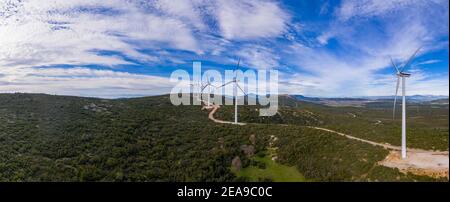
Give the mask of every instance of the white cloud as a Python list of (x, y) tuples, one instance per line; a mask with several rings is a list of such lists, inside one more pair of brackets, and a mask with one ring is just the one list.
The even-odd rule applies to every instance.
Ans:
[(316, 39), (321, 45), (326, 45), (328, 44), (328, 40), (333, 37), (334, 37), (332, 33), (328, 32), (324, 33), (318, 36)]
[[(15, 0), (0, 1), (0, 92), (9, 91), (44, 92), (77, 95), (113, 96), (116, 88), (118, 94), (168, 93), (168, 85), (164, 78), (102, 70), (92, 70), (85, 68), (66, 69), (62, 68), (38, 69), (32, 67), (65, 64), (78, 66), (92, 64), (115, 67), (134, 63), (128, 60), (141, 62), (149, 66), (167, 61), (178, 64), (198, 58), (221, 63), (230, 63), (232, 58), (241, 57), (244, 66), (260, 69), (277, 68), (287, 65), (294, 73), (281, 73), (280, 92), (303, 93), (310, 95), (338, 96), (390, 94), (391, 74), (379, 74), (384, 68), (391, 68), (388, 55), (399, 61), (404, 61), (417, 47), (425, 45), (419, 56), (436, 50), (448, 49), (448, 1), (444, 0), (394, 0), (389, 2), (370, 0), (357, 1), (345, 0), (334, 12), (336, 18), (326, 27), (321, 24), (319, 31), (309, 28), (310, 23), (292, 22), (291, 13), (285, 10), (279, 2), (269, 0), (257, 1), (220, 0), (216, 1), (198, 0), (175, 1), (171, 0), (120, 0), (98, 1), (68, 0), (63, 1)], [(448, 75), (431, 75), (421, 72), (410, 78), (411, 93), (448, 91)], [(318, 37), (302, 36), (304, 28), (311, 32), (315, 31)], [(322, 14), (332, 12), (332, 8), (323, 4)], [(330, 39), (336, 40), (337, 48), (328, 48)], [(97, 50), (106, 50), (119, 54), (99, 54)], [(289, 42), (279, 43), (280, 38), (287, 38)], [(184, 53), (174, 54), (172, 50), (179, 50)], [(376, 19), (377, 25), (370, 24), (372, 19)], [(139, 52), (143, 49), (151, 51), (145, 53)], [(434, 62), (433, 59), (421, 64)]]
[(55, 64), (70, 64), (74, 65), (87, 64), (114, 65), (130, 63), (119, 56), (101, 55), (92, 50), (108, 50), (117, 52), (139, 61), (154, 62), (158, 60), (157, 56), (144, 54), (136, 50), (143, 48), (160, 48), (162, 44), (167, 47), (172, 47), (176, 49), (200, 52), (190, 27), (180, 20), (148, 13), (139, 8), (137, 4), (119, 0), (105, 1), (89, 1), (73, 0), (44, 2), (37, 0), (28, 0), (23, 2), (9, 1), (0, 3), (0, 8), (10, 7), (14, 10), (0, 16), (0, 66), (22, 65), (37, 66)]
[(260, 69), (277, 69), (279, 66), (278, 60), (280, 59), (275, 52), (271, 49), (263, 46), (255, 45), (244, 45), (237, 51), (236, 55), (242, 58), (243, 64), (251, 68)]
[(202, 14), (204, 14), (204, 11), (202, 11), (201, 6), (202, 2), (204, 4), (205, 2), (198, 0), (184, 0), (180, 1), (168, 0), (157, 0), (153, 2), (147, 2), (157, 9), (162, 12), (169, 16), (174, 17), (183, 21), (189, 23), (194, 27), (198, 29), (203, 30), (207, 28), (204, 22)]
[[(318, 47), (309, 48), (299, 44), (295, 44), (290, 47), (290, 53), (293, 57), (288, 60), (294, 61), (292, 65), (297, 66), (301, 73), (290, 75), (284, 75), (286, 84), (281, 87), (283, 92), (297, 94), (301, 93), (307, 95), (332, 97), (336, 96), (385, 95), (392, 95), (392, 86), (395, 81), (395, 77), (393, 69), (390, 64), (388, 53), (394, 53), (389, 50), (381, 49), (374, 49), (374, 54), (361, 53), (354, 55), (346, 53), (344, 57), (337, 52), (329, 52), (326, 48)], [(418, 69), (419, 63), (412, 63), (416, 69), (409, 69), (408, 71), (413, 73), (412, 77), (408, 79), (408, 94), (431, 94), (448, 95), (448, 73), (444, 73), (440, 75), (428, 74)], [(379, 71), (387, 68), (392, 68), (392, 71), (388, 70), (387, 73), (380, 74)], [(405, 58), (410, 56), (414, 50), (412, 48), (410, 53), (404, 54)], [(393, 55), (399, 56), (403, 62), (403, 55)], [(431, 60), (430, 63), (438, 62), (435, 60)], [(403, 43), (400, 39), (397, 43)], [(405, 46), (406, 50), (410, 46)], [(394, 43), (394, 46), (400, 46)], [(403, 52), (399, 49), (399, 53)]]
[[(227, 1), (211, 2), (200, 0), (178, 1), (165, 0), (145, 1), (138, 0), (132, 1), (113, 0), (109, 1), (91, 1), (73, 0), (44, 2), (37, 0), (18, 1), (10, 0), (0, 2), (0, 38), (0, 65), (5, 66), (21, 65), (38, 66), (57, 64), (82, 65), (86, 64), (113, 65), (130, 64), (129, 60), (125, 60), (122, 56), (143, 62), (158, 62), (160, 58), (156, 55), (150, 55), (139, 52), (140, 49), (161, 50), (166, 48), (191, 51), (197, 54), (203, 54), (209, 52), (214, 55), (218, 55), (224, 52), (224, 39), (211, 37), (211, 33), (218, 31), (215, 27), (205, 24), (205, 21), (215, 19), (224, 37), (232, 39), (254, 39), (277, 36), (283, 33), (289, 18), (276, 2), (270, 1), (259, 2), (255, 1)], [(111, 50), (122, 55), (101, 55), (92, 50)]]
[[(120, 94), (148, 93), (145, 89), (154, 94), (169, 92), (164, 78), (116, 72), (109, 70), (96, 70), (85, 68), (55, 68), (59, 65), (100, 65), (113, 67), (132, 64), (129, 59), (149, 64), (156, 64), (166, 59), (176, 63), (184, 63), (175, 56), (165, 53), (165, 49), (188, 51), (198, 55), (208, 52), (214, 57), (220, 58), (230, 48), (230, 43), (227, 39), (215, 36), (218, 34), (230, 39), (257, 39), (277, 36), (283, 33), (289, 17), (274, 1), (256, 2), (229, 1), (211, 2), (200, 0), (179, 1), (165, 0), (145, 1), (141, 0), (127, 1), (118, 0), (102, 1), (90, 1), (76, 0), (54, 1), (25, 0), (25, 1), (8, 0), (0, 2), (0, 72), (1, 92), (43, 92), (76, 95), (108, 97), (115, 93)], [(239, 53), (248, 64), (260, 68), (276, 66), (278, 58), (273, 57), (270, 49), (259, 46), (257, 50), (246, 49)], [(217, 27), (206, 24), (207, 20), (217, 22)], [(151, 54), (139, 52), (141, 49), (152, 50)], [(54, 66), (54, 68), (34, 68), (40, 66)]]
[[(395, 80), (394, 73), (389, 70), (391, 68), (389, 56), (393, 57), (398, 62), (404, 62), (418, 47), (423, 46), (417, 57), (438, 50), (448, 50), (448, 46), (436, 45), (442, 37), (448, 37), (448, 2), (440, 1), (358, 1), (344, 1), (336, 11), (337, 19), (331, 22), (328, 28), (321, 30), (316, 40), (321, 46), (307, 47), (299, 43), (292, 45), (288, 52), (291, 56), (288, 60), (302, 72), (291, 76), (286, 74), (286, 82), (290, 84), (298, 84), (301, 88), (294, 89), (288, 86), (286, 90), (297, 90), (290, 93), (303, 93), (308, 95), (329, 96), (387, 95), (391, 95)], [(448, 72), (441, 75), (432, 75), (419, 69), (408, 81), (408, 94), (441, 94), (448, 95)], [(331, 48), (327, 46), (330, 39), (334, 39), (338, 45)], [(437, 20), (441, 23), (432, 23)]]
[(421, 3), (426, 3), (426, 0), (392, 0), (388, 1), (370, 0), (344, 0), (341, 6), (337, 13), (339, 18), (342, 20), (348, 20), (355, 17), (370, 17), (382, 15), (387, 13), (394, 12), (405, 7)]
[(324, 42), (331, 38), (337, 38), (344, 44), (368, 54), (378, 56), (392, 56), (399, 59), (405, 59), (420, 46), (425, 46), (421, 53), (426, 52), (432, 49), (441, 48), (435, 46), (441, 44), (435, 40), (443, 36), (448, 35), (448, 1), (444, 0), (427, 1), (425, 0), (396, 0), (384, 2), (385, 1), (367, 0), (358, 1), (352, 0), (345, 0), (335, 12), (338, 20), (334, 21), (328, 30), (326, 30), (318, 40)]
[[(309, 96), (330, 97), (341, 97), (364, 96), (374, 96), (391, 95), (395, 94), (396, 78), (394, 74), (380, 74), (370, 73), (365, 76), (358, 77), (351, 74), (346, 78), (334, 76), (334, 71), (327, 76), (323, 74), (313, 75), (301, 73), (285, 76), (283, 85), (280, 85), (280, 92), (288, 94), (301, 94)], [(407, 95), (449, 95), (448, 89), (449, 85), (449, 79), (448, 74), (434, 74), (432, 75), (421, 72), (416, 72), (406, 81), (407, 91)]]
[(154, 76), (134, 74), (123, 72), (117, 72), (109, 70), (96, 70), (78, 67), (69, 69), (61, 68), (11, 68), (4, 70), (0, 78), (0, 92), (15, 92), (38, 93), (44, 93), (81, 96), (110, 98), (143, 96), (147, 95), (164, 94), (169, 92), (174, 85), (169, 78)]
[(416, 64), (417, 66), (421, 65), (425, 65), (438, 63), (443, 62), (441, 60), (431, 59), (433, 60), (428, 60), (421, 62), (420, 62)]
[[(428, 74), (418, 69), (413, 71), (412, 76), (406, 79), (406, 95), (415, 95), (419, 94), (424, 95), (449, 95), (448, 89), (449, 85), (449, 79), (448, 74)], [(396, 78), (394, 74), (376, 74), (371, 82), (367, 84), (368, 88), (371, 92), (367, 92), (367, 95), (395, 95)]]
[(366, 79), (365, 77), (369, 75), (369, 71), (363, 66), (355, 65), (360, 61), (345, 60), (339, 56), (333, 55), (325, 51), (312, 48), (309, 48), (297, 45), (291, 47), (295, 61), (294, 65), (298, 66), (303, 73), (295, 74), (291, 76), (287, 75), (287, 80), (291, 83), (297, 83), (301, 85), (304, 93), (309, 95), (332, 96), (347, 96), (353, 93), (358, 93), (358, 86)]
[(275, 37), (279, 36), (285, 32), (287, 24), (291, 17), (283, 10), (280, 7), (277, 3), (270, 1), (257, 1), (253, 0), (249, 1), (229, 0), (222, 0), (217, 2), (218, 6), (217, 8), (219, 25), (223, 36), (228, 39), (246, 40), (251, 39)]

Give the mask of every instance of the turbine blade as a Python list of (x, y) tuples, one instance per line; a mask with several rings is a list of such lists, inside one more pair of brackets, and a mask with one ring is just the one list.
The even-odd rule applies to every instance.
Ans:
[(233, 81), (229, 81), (231, 82), (228, 82), (224, 84), (219, 86), (218, 88), (228, 85), (231, 83), (235, 82)]
[(414, 55), (411, 55), (407, 62), (404, 64), (401, 70), (401, 72), (411, 63), (414, 58), (421, 48), (420, 46), (413, 54)]
[(395, 119), (395, 114), (396, 110), (395, 112), (396, 106), (397, 97), (400, 81), (400, 77), (397, 77), (397, 79), (396, 90), (394, 99), (393, 112), (393, 119)]
[(390, 60), (394, 68), (396, 69), (397, 73), (399, 73), (400, 72), (397, 66), (394, 62), (391, 56), (390, 59)]
[(245, 94), (243, 95), (247, 95), (245, 91), (242, 89), (238, 83), (236, 83), (236, 86)]
[(208, 85), (204, 85), (201, 89), (202, 94), (203, 92), (203, 90), (207, 88), (205, 87), (207, 87), (211, 84), (206, 84)]
[(236, 67), (235, 68), (235, 72), (234, 70), (235, 75), (234, 76), (234, 80), (236, 80), (237, 76), (237, 70), (239, 69), (240, 59), (241, 58), (238, 58), (238, 62)]
[(202, 79), (200, 82), (199, 80), (200, 86), (202, 89), (205, 87), (204, 81)]

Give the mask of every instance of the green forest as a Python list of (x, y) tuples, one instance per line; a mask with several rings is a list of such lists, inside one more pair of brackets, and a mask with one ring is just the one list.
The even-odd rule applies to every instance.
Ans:
[[(17, 93), (0, 95), (0, 181), (154, 181), (158, 182), (179, 181), (223, 182), (228, 181), (255, 181), (244, 175), (240, 175), (233, 170), (232, 160), (239, 156), (240, 169), (255, 167), (263, 170), (275, 166), (268, 162), (264, 163), (270, 148), (276, 148), (277, 162), (281, 166), (296, 168), (306, 181), (446, 181), (449, 179), (438, 179), (402, 173), (398, 170), (381, 166), (376, 163), (387, 155), (388, 151), (382, 148), (366, 144), (322, 131), (311, 129), (305, 126), (323, 126), (375, 141), (385, 142), (395, 145), (400, 145), (400, 119), (392, 120), (392, 111), (381, 103), (373, 103), (365, 107), (334, 107), (298, 101), (289, 97), (280, 97), (281, 108), (275, 117), (259, 117), (257, 110), (260, 106), (240, 106), (240, 121), (248, 123), (244, 126), (214, 123), (208, 119), (208, 112), (200, 106), (173, 106), (168, 95), (122, 99), (105, 99)], [(437, 107), (425, 104), (420, 106), (411, 105), (408, 109), (410, 121), (408, 144), (415, 148), (439, 150), (448, 150), (448, 105)], [(222, 106), (215, 117), (225, 120), (233, 120), (233, 106)], [(261, 178), (260, 181), (274, 181), (274, 179)]]

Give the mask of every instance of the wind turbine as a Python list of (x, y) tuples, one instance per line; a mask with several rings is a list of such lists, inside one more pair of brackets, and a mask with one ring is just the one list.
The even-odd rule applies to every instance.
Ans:
[[(202, 101), (201, 98), (201, 93), (199, 92), (198, 91), (198, 90), (203, 88), (203, 87), (198, 80), (197, 83), (191, 83), (190, 85), (193, 90), (192, 93), (194, 98), (195, 97), (196, 97), (198, 101)], [(193, 91), (197, 91), (198, 92), (195, 92)]]
[(244, 93), (244, 97), (246, 95), (245, 91), (242, 89), (238, 83), (239, 82), (237, 79), (237, 71), (239, 67), (240, 62), (240, 58), (235, 69), (235, 75), (232, 81), (226, 83), (218, 87), (218, 88), (223, 87), (230, 84), (234, 84), (233, 87), (234, 87), (233, 92), (234, 101), (235, 109), (234, 115), (235, 117), (233, 125), (234, 124), (238, 124), (238, 109), (237, 100), (238, 102), (237, 93), (237, 88), (238, 88)]
[(218, 88), (216, 87), (210, 83), (209, 78), (207, 75), (207, 80), (205, 85), (202, 84), (201, 90), (201, 94), (203, 94), (203, 92), (207, 87), (208, 89), (207, 105), (209, 108), (210, 104), (210, 99), (211, 91), (211, 87), (213, 87)]
[(401, 155), (404, 160), (407, 157), (406, 152), (406, 100), (405, 93), (406, 89), (405, 82), (406, 78), (411, 76), (411, 74), (409, 73), (404, 72), (405, 68), (410, 65), (413, 59), (421, 48), (419, 47), (401, 68), (397, 67), (397, 66), (391, 58), (391, 62), (396, 71), (397, 81), (396, 86), (396, 90), (394, 99), (393, 112), (393, 119), (395, 119), (395, 108), (397, 100), (397, 97), (400, 81), (401, 78), (402, 86), (402, 138)]

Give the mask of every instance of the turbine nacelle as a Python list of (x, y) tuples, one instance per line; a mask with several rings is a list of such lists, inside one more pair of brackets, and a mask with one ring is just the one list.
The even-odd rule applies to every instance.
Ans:
[(396, 76), (403, 77), (409, 77), (412, 75), (409, 73), (400, 72), (396, 74), (398, 75)]

